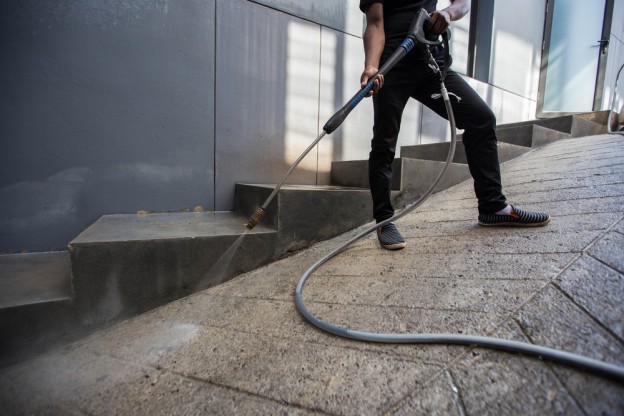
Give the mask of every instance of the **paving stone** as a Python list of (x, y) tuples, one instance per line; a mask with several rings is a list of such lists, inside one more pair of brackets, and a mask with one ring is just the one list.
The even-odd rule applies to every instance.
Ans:
[(511, 311), (525, 301), (546, 284), (538, 280), (499, 280), (475, 279), (467, 280), (448, 278), (399, 278), (375, 276), (360, 276), (357, 280), (350, 276), (332, 276), (325, 279), (320, 277), (304, 291), (305, 297), (314, 301), (338, 304), (356, 304), (392, 307), (442, 309), (485, 312), (493, 311), (498, 312)]
[[(151, 313), (149, 317), (140, 317), (117, 325), (72, 346), (66, 347), (66, 351), (86, 348), (97, 354), (105, 354), (132, 362), (136, 361), (146, 365), (154, 365), (163, 357), (185, 346), (202, 327), (220, 328), (249, 334), (316, 344), (320, 347), (329, 346), (395, 355), (414, 361), (421, 361), (429, 363), (442, 363), (461, 352), (461, 347), (441, 345), (437, 346), (416, 347), (409, 345), (388, 345), (355, 341), (337, 337), (319, 330), (303, 318), (298, 312), (292, 299), (285, 301), (222, 296), (195, 295), (193, 302), (188, 302), (185, 308), (169, 309), (165, 307)], [(414, 332), (440, 332), (461, 330), (465, 332), (484, 333), (495, 328), (494, 322), (501, 321), (484, 314), (447, 311), (408, 310), (388, 312), (387, 308), (368, 306), (346, 306), (340, 308), (325, 304), (312, 304), (313, 309), (320, 312), (329, 322), (351, 325), (356, 328), (387, 332), (409, 329)], [(166, 318), (176, 315), (176, 323)], [(200, 306), (205, 302), (209, 307)]]
[[(539, 253), (559, 253), (580, 252), (600, 234), (598, 232), (581, 230), (570, 232), (563, 232), (549, 231), (548, 227), (537, 231), (532, 228), (517, 228), (483, 227), (484, 229), (472, 235), (441, 237), (406, 238), (407, 247), (401, 251), (401, 255), (412, 256), (434, 253), (446, 253), (450, 254), (465, 253), (469, 254), (476, 253), (528, 254)], [(376, 247), (378, 243), (372, 240), (367, 240), (361, 245), (352, 249), (351, 254), (357, 256), (359, 250), (366, 250)], [(558, 234), (555, 239), (550, 234)], [(474, 244), (477, 239), (479, 244)]]
[(353, 256), (345, 254), (341, 254), (320, 267), (310, 278), (310, 283), (318, 276), (329, 276), (336, 275), (357, 277), (363, 273), (359, 269), (367, 271), (365, 275), (410, 278), (420, 278), (425, 277), (436, 278), (489, 279), (530, 279), (549, 280), (559, 274), (563, 269), (576, 255), (568, 253), (534, 253), (517, 256), (513, 254), (486, 253), (460, 254), (451, 255), (429, 253), (425, 256), (390, 255), (381, 255)]
[(55, 415), (82, 416), (85, 414), (79, 409), (71, 406), (62, 399), (57, 399), (53, 400), (34, 391), (30, 388), (15, 380), (10, 380), (4, 377), (0, 377), (0, 407), (2, 414), (17, 416), (26, 415)]
[[(518, 314), (517, 318), (531, 342), (600, 360), (624, 367), (624, 344), (606, 331), (568, 298), (552, 287), (549, 287), (524, 306)], [(602, 377), (566, 366), (553, 364), (552, 368), (562, 382), (588, 414), (621, 414), (624, 409), (624, 386)]]
[(596, 359), (605, 360), (619, 365), (624, 364), (624, 345), (608, 333), (575, 304), (552, 286), (549, 286), (542, 291), (519, 311), (518, 318), (529, 337), (540, 344), (557, 348), (564, 348), (569, 352), (581, 354), (585, 353)]
[(457, 388), (450, 378), (450, 373), (447, 377), (441, 376), (436, 377), (434, 381), (418, 389), (409, 397), (403, 401), (397, 404), (390, 414), (395, 415), (463, 415), (465, 414), (461, 401), (459, 397)]
[(624, 171), (624, 164), (608, 162), (605, 162), (599, 165), (585, 166), (579, 166), (576, 160), (569, 163), (577, 165), (573, 172), (566, 170), (566, 166), (554, 167), (549, 167), (549, 170), (542, 169), (538, 166), (533, 167), (523, 166), (516, 168), (503, 168), (501, 173), (504, 191), (508, 192), (515, 189), (515, 187), (530, 183), (535, 183), (535, 191), (541, 190), (541, 181), (547, 181), (543, 186), (548, 186), (548, 181), (552, 180), (582, 178), (586, 181), (596, 180), (603, 181), (607, 178), (610, 178), (610, 183), (617, 183), (621, 181), (619, 179)]
[[(583, 413), (569, 393), (552, 372), (538, 359), (517, 354), (480, 348), (476, 348), (462, 360), (450, 368), (451, 374), (466, 412), (470, 415), (492, 415), (515, 414), (521, 415), (536, 414), (551, 414), (582, 415)], [(508, 324), (495, 335), (502, 338), (526, 342), (519, 329), (514, 324)]]
[(535, 189), (535, 185), (521, 185), (513, 187), (510, 192), (506, 191), (506, 197), (519, 201), (528, 200), (526, 199), (551, 201), (564, 200), (572, 198), (600, 198), (612, 196), (617, 197), (623, 194), (622, 190), (624, 184), (620, 183), (612, 184), (599, 184), (595, 184), (586, 186), (568, 186), (553, 184), (555, 185), (548, 184), (540, 189)]
[[(511, 175), (504, 182), (504, 186), (516, 188), (523, 187), (529, 188), (531, 186), (536, 190), (570, 188), (575, 187), (583, 187), (595, 185), (614, 185), (622, 182), (620, 178), (614, 176), (611, 168), (606, 169), (602, 168), (595, 171), (590, 174), (586, 171), (568, 171), (564, 170), (544, 176), (537, 173), (529, 177), (519, 177)], [(621, 169), (624, 173), (624, 164)]]
[(624, 276), (618, 272), (589, 256), (584, 255), (555, 280), (559, 287), (578, 304), (588, 311), (591, 315), (614, 333), (624, 340), (624, 323), (621, 319), (624, 315), (624, 306), (621, 301), (624, 297)]
[(610, 232), (604, 236), (590, 249), (589, 253), (593, 256), (621, 273), (624, 273), (624, 235), (618, 232)]
[(201, 380), (270, 398), (276, 401), (331, 413), (352, 414), (380, 414), (409, 391), (430, 377), (438, 369), (437, 365), (412, 362), (384, 354), (376, 354), (355, 350), (301, 343), (218, 329), (202, 331), (195, 342), (162, 358), (158, 364), (163, 368)]
[(118, 385), (114, 388), (100, 393), (110, 405), (103, 413), (101, 405), (97, 402), (85, 409), (91, 414), (123, 414), (146, 415), (187, 415), (192, 414), (239, 415), (316, 415), (321, 413), (307, 409), (299, 408), (230, 389), (183, 377), (162, 371), (157, 371), (142, 380), (131, 385), (129, 394), (127, 385)]
[(49, 354), (35, 361), (32, 365), (22, 366), (13, 370), (10, 375), (11, 379), (9, 405), (19, 413), (56, 414), (92, 414), (96, 415), (121, 414), (148, 415), (229, 414), (249, 414), (253, 415), (276, 414), (314, 414), (315, 412), (289, 407), (276, 402), (204, 382), (183, 377), (158, 368), (142, 367), (102, 355), (91, 355), (75, 351), (69, 355)]
[(572, 198), (568, 200), (564, 200), (549, 202), (545, 202), (540, 205), (544, 211), (554, 213), (558, 213), (553, 215), (554, 218), (564, 217), (568, 215), (575, 215), (581, 213), (586, 215), (598, 213), (620, 213), (624, 212), (624, 195), (613, 197), (578, 199)]
[[(297, 311), (293, 302), (281, 302), (254, 300), (249, 303), (244, 315), (236, 313), (236, 318), (228, 328), (242, 332), (279, 338), (285, 338), (327, 346), (346, 348), (398, 356), (411, 361), (419, 361), (427, 363), (444, 363), (462, 351), (461, 347), (442, 345), (423, 345), (385, 344), (356, 341), (334, 336), (318, 329), (302, 317)], [(502, 317), (496, 318), (491, 315), (481, 313), (397, 308), (389, 308), (371, 305), (338, 305), (322, 303), (306, 303), (306, 307), (319, 318), (331, 324), (356, 330), (380, 333), (417, 333), (446, 332), (483, 333), (494, 330), (496, 322), (502, 321)], [(267, 324), (266, 316), (271, 316), (279, 325)]]
[[(538, 228), (528, 231), (534, 233), (555, 232), (574, 232), (580, 229), (587, 231), (596, 230), (605, 230), (621, 218), (621, 213), (616, 213), (607, 212), (588, 215), (579, 214), (573, 215), (566, 215), (564, 220), (559, 219), (563, 217), (558, 214), (552, 214), (553, 218), (553, 222), (544, 228)], [(411, 223), (405, 223), (397, 222), (397, 226), (403, 235), (407, 237), (444, 236), (465, 235), (469, 233), (479, 233), (490, 234), (491, 230), (478, 225), (476, 221), (466, 221), (464, 222), (457, 221), (453, 222), (446, 222), (437, 224), (433, 222)], [(498, 232), (512, 233), (525, 232), (518, 229), (500, 229), (499, 227)], [(538, 210), (536, 208), (530, 207), (529, 209)]]

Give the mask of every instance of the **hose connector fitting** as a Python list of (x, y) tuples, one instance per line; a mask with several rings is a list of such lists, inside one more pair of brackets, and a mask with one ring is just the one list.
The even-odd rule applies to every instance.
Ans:
[(249, 230), (253, 229), (260, 221), (265, 214), (265, 210), (261, 207), (259, 207), (251, 216), (248, 221), (245, 225)]

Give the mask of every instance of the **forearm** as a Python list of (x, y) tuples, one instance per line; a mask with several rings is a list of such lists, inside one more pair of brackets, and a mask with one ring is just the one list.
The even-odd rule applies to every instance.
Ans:
[(380, 25), (372, 23), (374, 24), (367, 24), (363, 37), (365, 57), (365, 68), (369, 68), (371, 67), (378, 68), (381, 56), (383, 52), (385, 43), (385, 35), (383, 25)]
[[(383, 13), (383, 5), (380, 3), (374, 3), (368, 7), (366, 13), (367, 23), (363, 38), (365, 57), (365, 67), (360, 79), (360, 84), (362, 88), (366, 85), (373, 76), (378, 72), (381, 56), (383, 52), (385, 44), (385, 37)], [(373, 90), (369, 92), (369, 96), (377, 92), (383, 85), (383, 75), (379, 74), (374, 81)]]
[(455, 21), (459, 20), (465, 16), (470, 10), (470, 0), (451, 0), (451, 5), (440, 11), (448, 13), (450, 21)]

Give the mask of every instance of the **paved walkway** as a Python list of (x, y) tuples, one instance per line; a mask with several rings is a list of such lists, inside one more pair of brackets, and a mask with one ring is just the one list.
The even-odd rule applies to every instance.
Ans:
[[(293, 292), (300, 275), (318, 259), (354, 233), (349, 233), (223, 284), (108, 328), (80, 341), (0, 372), (0, 413), (81, 414), (296, 414), (455, 414), (459, 415), (506, 414), (624, 414), (624, 385), (568, 367), (509, 353), (479, 348), (439, 345), (382, 345), (343, 340), (319, 331), (303, 320), (294, 306)], [(624, 366), (624, 136), (603, 135), (557, 142), (502, 165), (506, 196), (522, 208), (548, 211), (555, 217), (548, 227), (533, 229), (494, 229), (477, 226), (471, 183), (467, 182), (433, 196), (421, 208), (398, 222), (409, 246), (401, 252), (382, 251), (373, 237), (365, 239), (317, 271), (303, 293), (311, 311), (330, 322), (363, 330), (393, 332), (444, 332), (490, 335), (560, 348)]]

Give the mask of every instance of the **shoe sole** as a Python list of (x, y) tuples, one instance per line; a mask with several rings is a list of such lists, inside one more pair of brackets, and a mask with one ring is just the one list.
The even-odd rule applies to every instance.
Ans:
[(403, 249), (406, 245), (406, 243), (397, 243), (388, 245), (384, 245), (380, 243), (380, 245), (384, 248), (388, 250), (398, 250)]
[(504, 222), (491, 224), (485, 223), (479, 221), (479, 225), (483, 226), (492, 227), (501, 226), (524, 227), (537, 227), (546, 225), (551, 222), (550, 216), (547, 220), (539, 223), (532, 223), (528, 224), (515, 222)]

